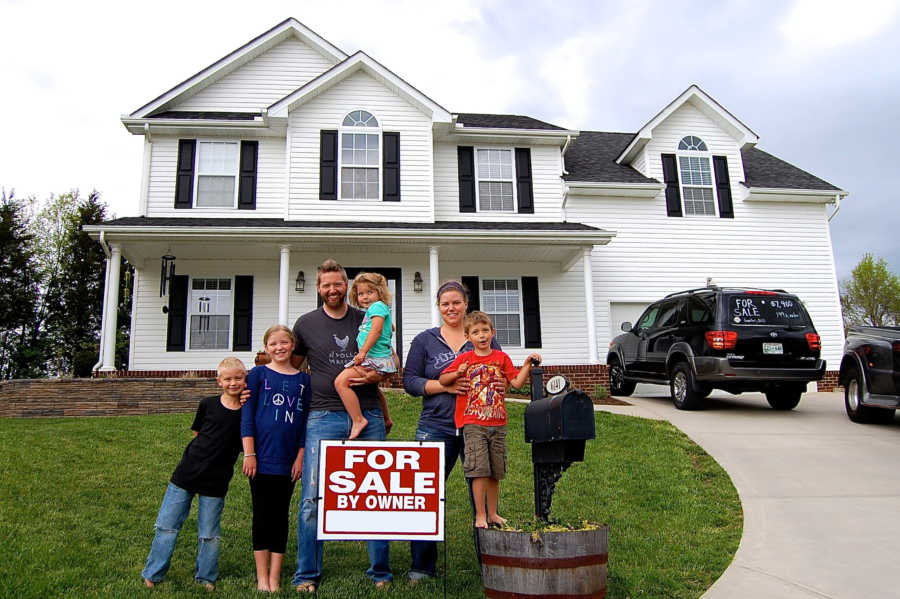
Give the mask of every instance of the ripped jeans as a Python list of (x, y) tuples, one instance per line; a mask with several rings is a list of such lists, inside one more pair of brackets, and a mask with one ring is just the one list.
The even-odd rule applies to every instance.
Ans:
[[(305, 450), (302, 469), (302, 491), (298, 517), (298, 535), (297, 568), (293, 580), (294, 586), (304, 582), (313, 582), (317, 584), (321, 580), (324, 542), (317, 540), (317, 511), (319, 456), (319, 441), (325, 439), (345, 439), (349, 436), (351, 425), (350, 416), (344, 411), (334, 411), (314, 410), (308, 415)], [(376, 582), (392, 580), (389, 562), (389, 541), (367, 541), (370, 568), (365, 573), (370, 579)], [(381, 410), (363, 410), (364, 416), (369, 422), (356, 440), (385, 440), (384, 420)]]
[[(141, 576), (155, 583), (162, 581), (169, 568), (178, 535), (183, 524), (189, 513), (194, 494), (169, 482), (155, 524), (155, 535)], [(198, 495), (198, 547), (195, 580), (202, 583), (214, 583), (218, 577), (218, 569), (220, 518), (224, 505), (224, 497), (214, 497)]]

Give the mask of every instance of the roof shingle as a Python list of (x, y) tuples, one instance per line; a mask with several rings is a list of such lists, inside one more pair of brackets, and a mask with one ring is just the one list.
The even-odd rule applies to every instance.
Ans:
[(563, 177), (567, 181), (602, 182), (617, 183), (658, 183), (655, 179), (646, 177), (631, 166), (617, 164), (616, 159), (635, 135), (630, 133), (615, 133), (591, 131), (581, 131), (579, 135), (572, 143), (565, 156), (565, 168), (569, 173)]
[(518, 115), (484, 114), (470, 113), (457, 113), (457, 122), (462, 124), (467, 127), (499, 128), (518, 129), (549, 130), (557, 130), (564, 131), (564, 128), (535, 119), (530, 117)]

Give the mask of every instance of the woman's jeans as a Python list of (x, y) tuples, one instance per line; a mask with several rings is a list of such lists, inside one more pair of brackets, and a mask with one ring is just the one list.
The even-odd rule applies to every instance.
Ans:
[[(444, 442), (445, 452), (445, 481), (449, 476), (458, 459), (462, 459), (464, 447), (462, 434), (456, 435), (423, 426), (419, 426), (415, 434), (415, 441), (431, 441)], [(414, 580), (435, 576), (438, 553), (436, 541), (411, 541), (410, 546), (412, 561), (409, 573), (409, 579)]]
[[(155, 583), (162, 581), (169, 567), (179, 532), (189, 512), (194, 494), (179, 487), (170, 482), (164, 496), (155, 525), (155, 535), (141, 576)], [(220, 518), (224, 505), (224, 497), (213, 497), (198, 495), (198, 547), (195, 580), (204, 583), (214, 583), (218, 577), (218, 569)]]
[[(346, 440), (350, 433), (351, 423), (349, 415), (344, 411), (312, 410), (308, 417), (305, 448), (302, 470), (302, 491), (298, 517), (298, 551), (297, 568), (293, 580), (294, 586), (306, 582), (319, 583), (322, 573), (324, 542), (317, 541), (317, 508), (319, 465), (319, 440)], [(392, 580), (389, 562), (389, 541), (367, 541), (370, 566), (365, 575), (376, 582)], [(368, 423), (356, 440), (385, 440), (384, 417), (379, 409), (362, 411)]]

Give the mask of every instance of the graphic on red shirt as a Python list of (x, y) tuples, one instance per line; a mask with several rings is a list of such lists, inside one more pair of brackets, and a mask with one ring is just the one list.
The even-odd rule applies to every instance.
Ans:
[(507, 383), (519, 373), (508, 356), (503, 351), (494, 350), (487, 356), (479, 356), (471, 351), (459, 355), (443, 372), (457, 371), (462, 363), (468, 362), (465, 375), (470, 380), (469, 393), (457, 395), (455, 415), (456, 426), (460, 427), (466, 424), (478, 424), (484, 426), (500, 426), (506, 424), (507, 418), (504, 400), (506, 392), (494, 390), (492, 383), (505, 378)]

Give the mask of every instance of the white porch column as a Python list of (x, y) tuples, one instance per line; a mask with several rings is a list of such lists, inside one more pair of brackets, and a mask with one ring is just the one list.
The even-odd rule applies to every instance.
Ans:
[(432, 327), (440, 326), (440, 315), (436, 303), (436, 296), (439, 285), (439, 250), (437, 246), (431, 246), (429, 249), (429, 294), (428, 301), (430, 306), (431, 320)]
[(591, 261), (591, 248), (583, 250), (583, 256), (582, 261), (584, 277), (584, 287), (586, 311), (589, 364), (599, 364), (599, 358), (597, 342), (596, 319), (594, 305), (593, 276)]
[(106, 300), (104, 307), (105, 316), (102, 331), (103, 340), (102, 347), (103, 353), (101, 371), (115, 371), (115, 356), (117, 321), (117, 314), (119, 294), (121, 255), (121, 248), (119, 244), (110, 244), (111, 252), (108, 275), (106, 279), (107, 289), (105, 294)]
[(278, 305), (278, 322), (283, 325), (288, 326), (288, 294), (290, 278), (290, 248), (287, 244), (280, 246), (280, 261)]

